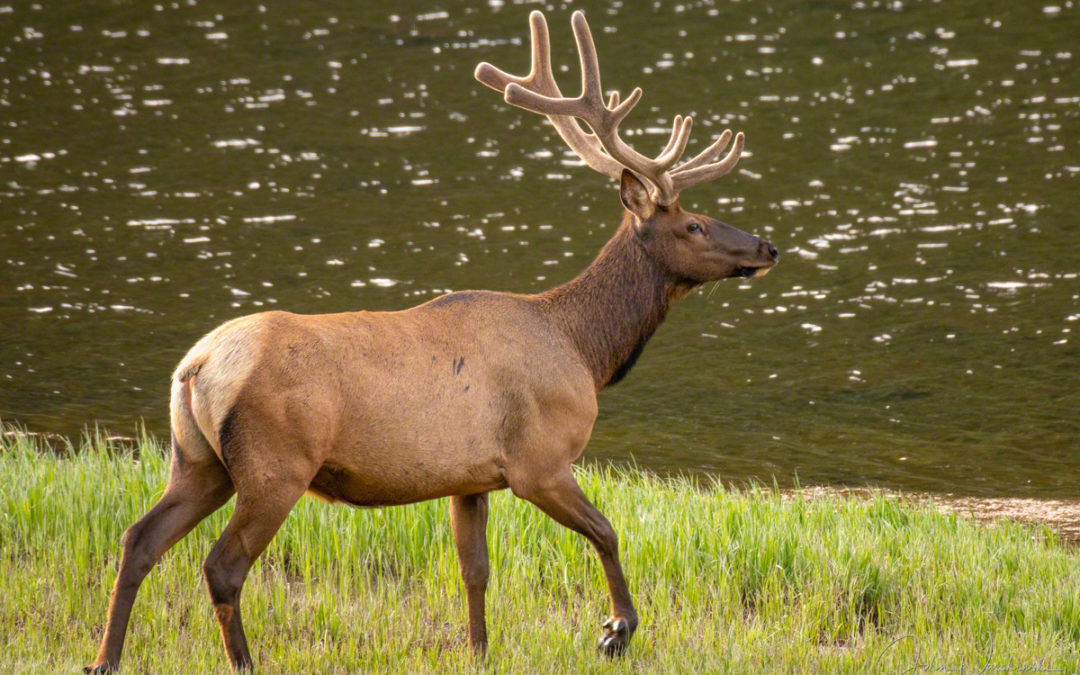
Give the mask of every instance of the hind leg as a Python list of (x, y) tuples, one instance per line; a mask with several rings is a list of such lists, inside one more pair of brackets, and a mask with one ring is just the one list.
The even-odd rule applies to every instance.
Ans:
[(167, 487), (161, 499), (138, 521), (125, 532), (120, 567), (110, 600), (106, 630), (96, 660), (83, 671), (89, 673), (102, 673), (117, 669), (134, 600), (142, 581), (163, 554), (206, 517), (224, 504), (233, 493), (233, 485), (225, 468), (214, 456), (197, 463), (186, 459), (183, 452), (174, 442), (172, 463)]
[[(314, 468), (294, 466), (288, 475), (270, 475), (264, 466), (256, 467), (254, 471), (241, 471), (238, 476), (238, 466), (231, 469), (237, 478), (238, 491), (235, 511), (227, 527), (204, 562), (203, 570), (230, 664), (234, 671), (253, 670), (253, 663), (242, 625), (239, 603), (241, 590), (251, 566), (273, 538), (293, 507), (306, 490), (315, 472)], [(278, 471), (284, 469), (284, 465), (275, 465)]]

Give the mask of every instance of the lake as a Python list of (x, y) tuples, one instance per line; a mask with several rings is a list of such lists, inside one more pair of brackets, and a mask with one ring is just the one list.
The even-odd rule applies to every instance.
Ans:
[(873, 486), (961, 495), (1075, 498), (1080, 490), (1080, 222), (1080, 10), (1075, 1), (1003, 2), (581, 2), (571, 6), (486, 2), (306, 3), (98, 2), (4, 3), (0, 0), (0, 419), (35, 430), (77, 435), (88, 423), (131, 434), (141, 419), (152, 433), (166, 435), (170, 370), (198, 337), (228, 318), (271, 308), (307, 313), (406, 308), (453, 289), (484, 288), (529, 293), (566, 281), (586, 266), (616, 227), (621, 211), (615, 183), (580, 165), (540, 116), (511, 108), (471, 76), (480, 60), (520, 73), (528, 64), (528, 10), (546, 9), (561, 88), (576, 95), (580, 75), (568, 19), (572, 8), (587, 10), (607, 87), (626, 93), (641, 85), (645, 97), (623, 125), (626, 140), (651, 155), (663, 145), (676, 112), (696, 116), (688, 157), (727, 127), (746, 133), (747, 151), (734, 173), (685, 193), (683, 204), (775, 242), (782, 261), (767, 278), (711, 284), (675, 307), (626, 381), (600, 395), (600, 415), (586, 456), (659, 470), (802, 485)]

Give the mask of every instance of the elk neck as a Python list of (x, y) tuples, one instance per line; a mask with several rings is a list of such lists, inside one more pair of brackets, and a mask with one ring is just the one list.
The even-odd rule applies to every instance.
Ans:
[(537, 298), (556, 324), (565, 332), (592, 373), (598, 391), (619, 381), (629, 372), (649, 339), (664, 319), (672, 303), (686, 296), (698, 284), (676, 278), (648, 253), (633, 229), (630, 213), (624, 213), (621, 225), (590, 265), (573, 280), (540, 294)]

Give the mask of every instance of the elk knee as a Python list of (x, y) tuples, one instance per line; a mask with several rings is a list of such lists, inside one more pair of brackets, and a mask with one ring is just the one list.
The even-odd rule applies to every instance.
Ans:
[(486, 590), (488, 584), (490, 572), (489, 564), (487, 560), (475, 561), (466, 566), (462, 566), (461, 570), (463, 581), (467, 588), (473, 589)]
[(598, 522), (593, 523), (591, 537), (595, 547), (602, 553), (614, 556), (618, 554), (618, 537), (615, 531), (609, 522), (602, 517)]

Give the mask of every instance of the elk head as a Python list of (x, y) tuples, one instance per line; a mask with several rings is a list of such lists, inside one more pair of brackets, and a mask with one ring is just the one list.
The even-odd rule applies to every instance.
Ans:
[[(507, 103), (546, 116), (567, 145), (591, 168), (620, 181), (620, 195), (630, 226), (648, 253), (675, 276), (695, 284), (731, 277), (763, 276), (778, 261), (778, 250), (770, 243), (710, 217), (682, 210), (678, 197), (685, 188), (724, 176), (734, 168), (745, 146), (742, 132), (735, 135), (731, 150), (721, 158), (716, 158), (732, 142), (732, 131), (726, 130), (698, 155), (675, 167), (688, 143), (693, 118), (676, 114), (668, 143), (655, 158), (639, 154), (619, 137), (618, 126), (640, 99), (643, 91), (636, 87), (622, 103), (618, 92), (612, 92), (605, 105), (595, 46), (583, 12), (574, 11), (571, 21), (580, 57), (583, 91), (575, 98), (563, 97), (553, 76), (547, 25), (541, 12), (530, 13), (532, 60), (530, 73), (523, 77), (513, 76), (485, 62), (478, 65), (474, 76), (482, 83), (503, 93)], [(592, 132), (583, 131), (577, 120), (585, 122)]]

